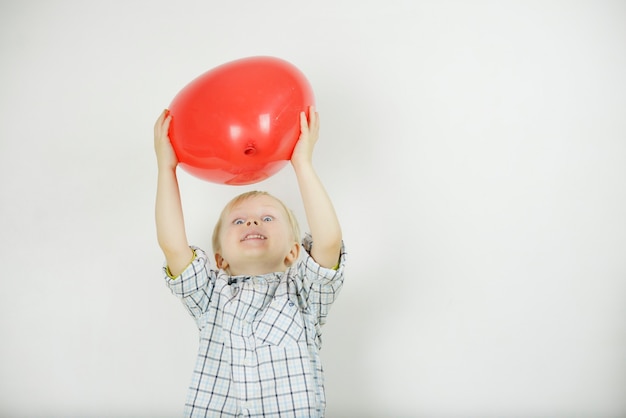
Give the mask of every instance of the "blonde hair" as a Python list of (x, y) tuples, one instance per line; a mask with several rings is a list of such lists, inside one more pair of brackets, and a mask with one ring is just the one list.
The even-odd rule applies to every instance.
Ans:
[(269, 196), (278, 202), (284, 209), (291, 227), (294, 241), (299, 244), (301, 238), (299, 224), (293, 212), (279, 199), (267, 192), (263, 191), (249, 191), (235, 197), (229, 202), (225, 206), (220, 215), (213, 231), (212, 240), (213, 251), (215, 255), (221, 251), (220, 235), (225, 216), (239, 203), (247, 199), (262, 196)]

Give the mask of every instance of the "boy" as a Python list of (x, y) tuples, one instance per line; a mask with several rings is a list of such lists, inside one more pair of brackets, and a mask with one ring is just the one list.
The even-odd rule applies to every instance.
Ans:
[(171, 118), (165, 110), (155, 123), (154, 134), (158, 168), (156, 207), (157, 239), (166, 259), (165, 279), (173, 294), (179, 297), (196, 322), (200, 332), (199, 350), (185, 407), (185, 417), (323, 417), (325, 405), (322, 369), (318, 352), (321, 346), (321, 329), (330, 307), (342, 286), (345, 257), (341, 229), (332, 204), (312, 165), (312, 154), (319, 132), (319, 117), (311, 106), (308, 119), (303, 111), (300, 116), (301, 133), (291, 158), (311, 232), (302, 242), (307, 254), (300, 258), (299, 229), (294, 217), (281, 201), (264, 192), (250, 192), (236, 197), (224, 209), (213, 234), (213, 246), (216, 268), (210, 267), (206, 253), (198, 247), (190, 247), (187, 241), (176, 173), (177, 159), (169, 140), (168, 131)]

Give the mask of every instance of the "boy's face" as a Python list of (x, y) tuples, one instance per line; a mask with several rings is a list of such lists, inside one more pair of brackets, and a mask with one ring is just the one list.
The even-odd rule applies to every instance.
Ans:
[(232, 275), (258, 275), (274, 272), (283, 271), (297, 259), (299, 249), (299, 245), (294, 239), (287, 213), (281, 203), (271, 196), (261, 195), (248, 198), (236, 204), (230, 211), (226, 213), (222, 221), (222, 228), (219, 239), (221, 244), (221, 251), (216, 256), (216, 261), (219, 268), (226, 270)]

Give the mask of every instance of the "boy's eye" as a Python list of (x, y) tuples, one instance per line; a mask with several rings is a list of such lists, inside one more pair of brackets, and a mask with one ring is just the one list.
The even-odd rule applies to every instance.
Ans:
[(242, 219), (237, 219), (233, 221), (233, 224), (238, 225), (244, 224), (245, 221)]
[(273, 217), (271, 216), (265, 216), (261, 219), (265, 222), (269, 222), (273, 221)]

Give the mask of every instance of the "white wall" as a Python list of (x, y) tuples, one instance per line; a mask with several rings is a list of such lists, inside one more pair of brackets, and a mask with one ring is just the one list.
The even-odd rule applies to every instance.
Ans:
[[(251, 55), (274, 55), (288, 60), (304, 71), (314, 87), (322, 120), (322, 134), (315, 161), (341, 216), (350, 261), (346, 285), (326, 327), (324, 349), (329, 417), (617, 417), (626, 415), (626, 5), (624, 1), (287, 1), (12, 1), (0, 3), (0, 222), (2, 281), (0, 296), (0, 417), (179, 417), (195, 356), (197, 337), (194, 323), (160, 280), (161, 255), (155, 239), (153, 209), (156, 170), (152, 146), (152, 126), (159, 113), (187, 81), (220, 63)], [(230, 197), (249, 188), (264, 188), (283, 198), (304, 219), (290, 167), (265, 182), (245, 188), (216, 185), (180, 174), (190, 240), (206, 248), (216, 215)]]

